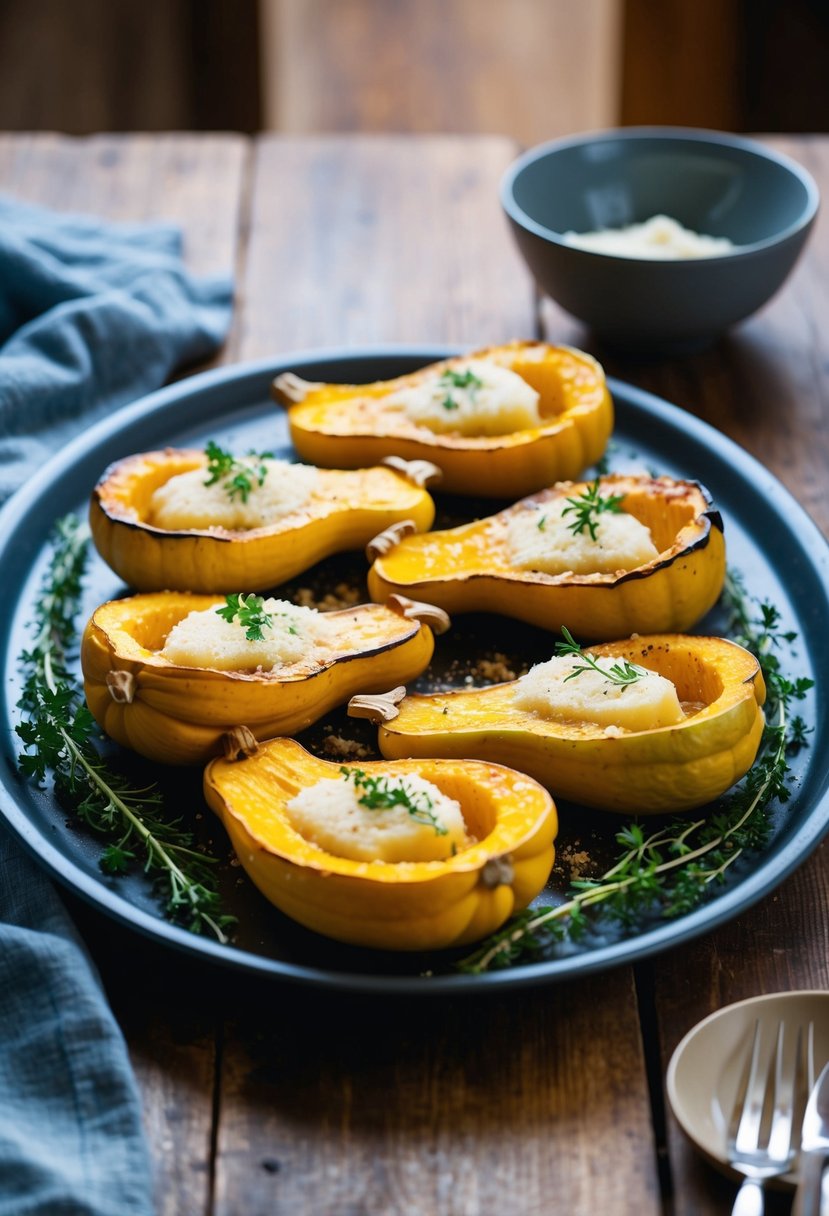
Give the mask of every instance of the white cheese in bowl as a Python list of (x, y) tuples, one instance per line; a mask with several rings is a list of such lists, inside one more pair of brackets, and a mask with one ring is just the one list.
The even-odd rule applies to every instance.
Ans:
[(436, 785), (416, 775), (368, 777), (359, 770), (343, 770), (341, 779), (326, 779), (304, 789), (289, 802), (286, 808), (292, 826), (305, 839), (335, 856), (358, 861), (417, 862), (445, 859), (468, 843), (465, 824), (459, 803), (443, 794)]
[(442, 371), (425, 375), (412, 385), (398, 390), (386, 397), (386, 405), (400, 409), (412, 422), (438, 433), (456, 433), (466, 436), (497, 436), (539, 426), (541, 422), (538, 406), (539, 394), (522, 377), (497, 363), (483, 359), (470, 359)]
[[(250, 473), (247, 479), (250, 488), (243, 493), (235, 492), (230, 478), (224, 477), (208, 485), (207, 467), (201, 467), (173, 477), (154, 491), (150, 503), (148, 522), (153, 526), (172, 531), (217, 528), (232, 530), (248, 530), (266, 526), (307, 503), (317, 483), (319, 471), (314, 467), (271, 458), (238, 457), (236, 462)], [(264, 471), (260, 485), (259, 468)]]
[(684, 227), (674, 219), (665, 215), (655, 215), (647, 221), (617, 229), (603, 229), (581, 233), (570, 231), (564, 233), (563, 238), (568, 244), (590, 251), (624, 257), (657, 260), (683, 260), (719, 256), (733, 252), (736, 247), (729, 239), (700, 234)]
[[(330, 627), (325, 615), (314, 609), (296, 606), (286, 601), (271, 598), (263, 600), (262, 609), (261, 638), (248, 638), (249, 629), (236, 615), (231, 621), (222, 617), (217, 610), (226, 608), (226, 601), (219, 601), (208, 610), (191, 612), (171, 629), (160, 652), (163, 657), (176, 665), (232, 671), (271, 671), (301, 661), (326, 643)], [(259, 598), (249, 596), (248, 603)]]
[(617, 684), (611, 677), (611, 668), (622, 663), (619, 658), (601, 657), (595, 660), (599, 670), (576, 670), (586, 666), (585, 658), (567, 655), (555, 657), (532, 668), (518, 683), (514, 697), (515, 706), (545, 718), (637, 731), (673, 725), (685, 719), (674, 684), (656, 672), (637, 667), (642, 674), (633, 683)]
[(511, 565), (518, 569), (538, 571), (554, 575), (569, 572), (576, 574), (601, 573), (632, 570), (656, 559), (659, 555), (649, 529), (633, 516), (622, 511), (604, 511), (594, 521), (595, 540), (587, 527), (578, 532), (573, 530), (573, 513), (565, 514), (566, 502), (547, 509), (542, 506), (519, 511), (510, 519), (507, 529), (507, 542)]

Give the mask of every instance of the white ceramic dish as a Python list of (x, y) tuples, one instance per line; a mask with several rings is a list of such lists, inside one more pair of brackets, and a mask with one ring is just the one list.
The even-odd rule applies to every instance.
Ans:
[[(788, 1027), (814, 1025), (814, 1071), (816, 1076), (829, 1057), (829, 992), (806, 990), (765, 995), (738, 1002), (715, 1012), (692, 1028), (675, 1049), (668, 1068), (666, 1084), (670, 1106), (682, 1129), (708, 1161), (737, 1179), (738, 1175), (728, 1167), (726, 1152), (727, 1128), (738, 1092), (746, 1054), (746, 1046), (756, 1021), (760, 1022), (762, 1060), (767, 1064), (773, 1052), (779, 1023), (783, 1019)], [(780, 1181), (794, 1185), (797, 1179), (796, 1168)]]

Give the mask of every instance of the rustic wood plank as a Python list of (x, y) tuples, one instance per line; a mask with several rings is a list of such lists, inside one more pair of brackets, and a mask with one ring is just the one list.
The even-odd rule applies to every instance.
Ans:
[[(185, 251), (188, 263), (199, 273), (223, 272), (233, 265), (236, 255), (240, 205), (248, 156), (247, 141), (238, 137), (99, 137), (84, 139), (41, 135), (33, 136), (0, 136), (0, 189), (37, 203), (124, 220), (169, 220), (182, 224), (186, 232)], [(146, 1124), (155, 1163), (159, 1216), (206, 1211), (209, 1198), (216, 1024), (212, 1001), (193, 998), (192, 984), (182, 984), (182, 974), (190, 975), (177, 958), (143, 947), (103, 917), (71, 903), (97, 961), (116, 1014), (126, 1036), (143, 1098)]]
[(509, 141), (497, 138), (426, 137), (409, 139), (371, 137), (263, 138), (259, 142), (251, 215), (251, 237), (245, 284), (240, 357), (250, 358), (308, 347), (386, 342), (439, 343), (481, 346), (511, 336), (533, 337), (537, 321), (522, 264), (506, 237), (506, 224), (498, 204), (497, 181), (516, 151)]
[[(320, 995), (300, 998), (288, 993), (271, 1006), (267, 1025), (258, 1012), (236, 1021), (226, 1036), (216, 1194), (217, 1216), (241, 1211), (362, 1213), (366, 1216), (500, 1216), (505, 1213), (539, 1216), (553, 1209), (580, 1213), (658, 1210), (648, 1103), (641, 1087), (642, 1057), (630, 972), (540, 992), (454, 1001), (347, 1001)], [(614, 1169), (606, 1169), (607, 1144), (614, 1144)]]
[(503, 133), (527, 145), (580, 130), (613, 125), (619, 117), (622, 0), (511, 0), (508, 7), (471, 0), (338, 0), (260, 0), (264, 66), (263, 77), (266, 128), (287, 133), (346, 131)]
[[(243, 1211), (359, 1213), (363, 1216), (496, 1216), (547, 1212), (552, 1206), (577, 1213), (661, 1210), (633, 976), (628, 969), (566, 987), (470, 1001), (360, 1001), (287, 989), (260, 991), (256, 1008), (243, 1001), (224, 1033), (215, 1186), (217, 1216)], [(259, 142), (239, 348), (243, 358), (316, 345), (410, 341), (481, 345), (533, 334), (536, 322), (532, 288), (516, 257), (497, 205), (497, 180), (515, 150), (505, 139), (445, 139), (267, 139)], [(613, 1170), (606, 1169), (607, 1144), (615, 1145)]]

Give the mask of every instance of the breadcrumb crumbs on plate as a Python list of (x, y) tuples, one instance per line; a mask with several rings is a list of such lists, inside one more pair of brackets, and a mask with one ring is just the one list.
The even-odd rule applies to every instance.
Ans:
[(353, 606), (360, 602), (360, 593), (359, 589), (344, 582), (335, 585), (334, 590), (320, 597), (316, 596), (311, 588), (307, 587), (299, 588), (294, 598), (295, 602), (298, 606), (315, 608), (321, 612), (333, 611)]
[(364, 759), (371, 755), (371, 749), (364, 744), (354, 740), (348, 739), (336, 734), (328, 734), (322, 745), (323, 753), (342, 759)]

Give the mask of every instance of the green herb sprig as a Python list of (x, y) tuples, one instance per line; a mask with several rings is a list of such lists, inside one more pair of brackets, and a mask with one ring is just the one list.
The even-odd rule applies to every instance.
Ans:
[(210, 869), (214, 861), (194, 849), (191, 835), (180, 828), (180, 821), (164, 817), (161, 794), (155, 786), (137, 788), (107, 765), (94, 746), (95, 723), (69, 667), (69, 657), (76, 644), (75, 620), (78, 612), (89, 543), (89, 530), (71, 515), (56, 524), (53, 556), (34, 610), (35, 637), (31, 648), (22, 654), (23, 690), (18, 704), (23, 716), (15, 729), (26, 749), (18, 760), (22, 772), (42, 786), (50, 773), (58, 801), (70, 808), (93, 831), (107, 839), (98, 863), (107, 874), (123, 874), (137, 861), (152, 878), (164, 902), (166, 916), (195, 932), (212, 932), (222, 943), (228, 940), (224, 931), (235, 919), (222, 913)]
[(768, 844), (771, 830), (769, 811), (774, 801), (785, 803), (789, 797), (790, 757), (807, 742), (808, 730), (801, 716), (793, 713), (793, 703), (802, 700), (814, 682), (805, 676), (792, 679), (784, 674), (778, 650), (795, 642), (796, 633), (781, 630), (779, 609), (749, 596), (739, 574), (730, 574), (721, 599), (729, 617), (728, 635), (757, 655), (766, 684), (768, 720), (757, 761), (717, 814), (702, 819), (673, 821), (647, 834), (637, 821), (623, 828), (615, 837), (622, 850), (614, 865), (597, 879), (572, 881), (567, 899), (557, 906), (528, 909), (456, 965), (459, 970), (476, 974), (538, 959), (561, 941), (579, 942), (600, 918), (630, 931), (647, 918), (673, 919), (696, 908), (739, 858)]
[(592, 541), (596, 541), (598, 537), (599, 517), (603, 512), (621, 513), (621, 505), (624, 495), (600, 495), (600, 477), (596, 479), (581, 495), (566, 498), (567, 505), (562, 511), (562, 517), (574, 513), (576, 518), (568, 524), (569, 530), (576, 536), (587, 529)]
[[(483, 387), (483, 381), (468, 368), (463, 372), (458, 372), (452, 369), (447, 369), (441, 375), (438, 382), (441, 387), (464, 389), (469, 390), (470, 394), (474, 399), (476, 392)], [(444, 409), (448, 411), (459, 409), (459, 404), (449, 391), (441, 403)]]
[(340, 766), (340, 772), (346, 781), (353, 781), (355, 788), (362, 792), (357, 800), (359, 804), (373, 810), (391, 809), (395, 807), (403, 807), (414, 821), (432, 827), (437, 835), (447, 835), (447, 828), (442, 825), (434, 813), (432, 798), (424, 791), (413, 790), (404, 784), (399, 785), (393, 784), (390, 778), (384, 776), (370, 777), (362, 770)]
[(243, 503), (247, 502), (255, 484), (261, 487), (267, 476), (268, 468), (264, 461), (274, 458), (271, 452), (258, 453), (252, 452), (240, 460), (211, 440), (206, 444), (205, 453), (208, 459), (207, 469), (208, 477), (203, 483), (206, 487), (221, 481), (229, 498), (232, 502), (238, 497)]
[[(226, 604), (216, 609), (216, 614), (232, 624), (236, 619), (245, 630), (246, 641), (264, 641), (264, 629), (273, 629), (277, 617), (286, 616), (285, 613), (270, 613), (265, 610), (265, 598), (255, 595), (231, 594), (226, 596)], [(296, 627), (289, 623), (286, 627), (286, 632), (295, 636), (297, 632)]]
[(625, 660), (615, 663), (606, 669), (599, 664), (594, 657), (584, 652), (567, 628), (562, 626), (561, 631), (565, 640), (555, 643), (555, 654), (562, 656), (575, 656), (581, 661), (562, 682), (567, 682), (588, 671), (594, 671), (612, 683), (621, 686), (627, 686), (635, 683), (648, 675), (647, 671)]

